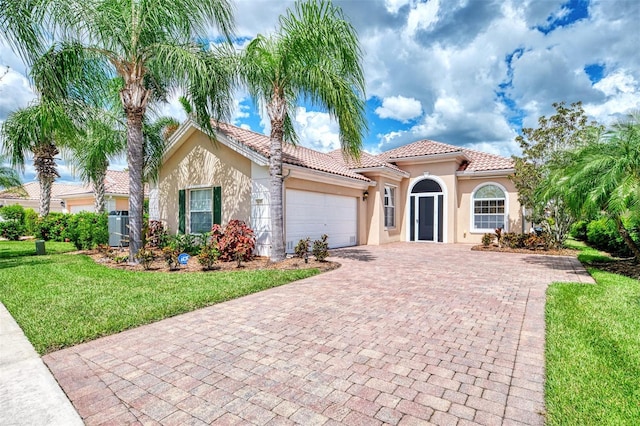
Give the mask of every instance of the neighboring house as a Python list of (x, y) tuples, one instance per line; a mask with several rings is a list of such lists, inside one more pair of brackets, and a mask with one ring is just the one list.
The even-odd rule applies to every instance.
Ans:
[[(129, 211), (129, 175), (128, 171), (121, 171), (107, 170), (105, 181), (105, 209), (107, 213), (114, 211)], [(65, 205), (65, 212), (74, 213), (84, 211), (91, 212), (95, 212), (95, 195), (93, 185), (78, 186), (59, 195)]]
[[(323, 153), (299, 146), (285, 145), (283, 149), (285, 199), (284, 204), (286, 247), (290, 253), (301, 238), (309, 237), (313, 240), (326, 233), (331, 247), (382, 244), (395, 241), (415, 241), (453, 243), (479, 243), (483, 234), (500, 227), (507, 231), (522, 232), (522, 217), (516, 189), (508, 177), (514, 172), (512, 160), (504, 157), (427, 140), (422, 140), (376, 155), (363, 152), (359, 162), (345, 161), (341, 151)], [(163, 221), (171, 233), (197, 233), (209, 231), (213, 223), (225, 224), (232, 219), (245, 220), (257, 233), (257, 254), (268, 255), (270, 248), (269, 187), (269, 137), (227, 124), (220, 124), (216, 129), (216, 141), (212, 141), (191, 121), (187, 121), (172, 135), (157, 184), (150, 188), (150, 218)]]
[[(29, 182), (22, 185), (23, 191), (12, 189), (0, 191), (0, 205), (8, 205), (19, 204), (26, 208), (30, 208), (38, 212), (40, 208), (40, 186), (38, 182)], [(50, 208), (50, 212), (63, 212), (65, 208), (61, 194), (71, 191), (75, 191), (83, 187), (79, 185), (55, 183), (52, 184)]]

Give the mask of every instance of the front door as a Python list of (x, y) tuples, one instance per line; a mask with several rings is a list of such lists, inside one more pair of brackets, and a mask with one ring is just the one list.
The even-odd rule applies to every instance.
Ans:
[(411, 217), (412, 221), (411, 226), (411, 241), (439, 242), (443, 242), (443, 210), (444, 204), (443, 195), (439, 194), (422, 194), (411, 196)]

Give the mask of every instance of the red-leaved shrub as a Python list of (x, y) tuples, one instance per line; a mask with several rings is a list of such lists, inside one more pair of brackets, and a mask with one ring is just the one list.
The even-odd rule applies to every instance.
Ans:
[(211, 242), (216, 244), (219, 252), (219, 260), (224, 261), (237, 261), (239, 265), (243, 261), (249, 261), (253, 259), (253, 254), (255, 247), (256, 238), (253, 230), (247, 226), (245, 222), (240, 220), (231, 220), (224, 229), (218, 224), (214, 224), (211, 230)]

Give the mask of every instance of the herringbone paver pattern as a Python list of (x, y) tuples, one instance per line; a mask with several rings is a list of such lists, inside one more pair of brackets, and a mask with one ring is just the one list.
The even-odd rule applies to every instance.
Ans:
[(471, 252), (468, 246), (397, 243), (378, 247), (359, 247), (335, 252), (343, 267), (325, 274), (53, 353), (43, 358), (87, 424), (184, 424), (326, 425), (427, 424), (447, 425), (492, 424), (533, 425), (543, 424), (544, 336), (544, 302), (546, 286), (553, 281), (593, 282), (575, 259), (511, 254)]

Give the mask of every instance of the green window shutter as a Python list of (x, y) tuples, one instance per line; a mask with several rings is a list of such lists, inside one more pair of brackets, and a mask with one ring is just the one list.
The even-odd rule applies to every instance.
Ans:
[(222, 200), (221, 187), (213, 187), (213, 224), (221, 224), (221, 214)]
[(186, 222), (185, 218), (186, 210), (186, 190), (178, 190), (178, 204), (179, 202), (178, 211), (179, 215), (178, 222), (178, 233), (185, 234), (186, 228)]

